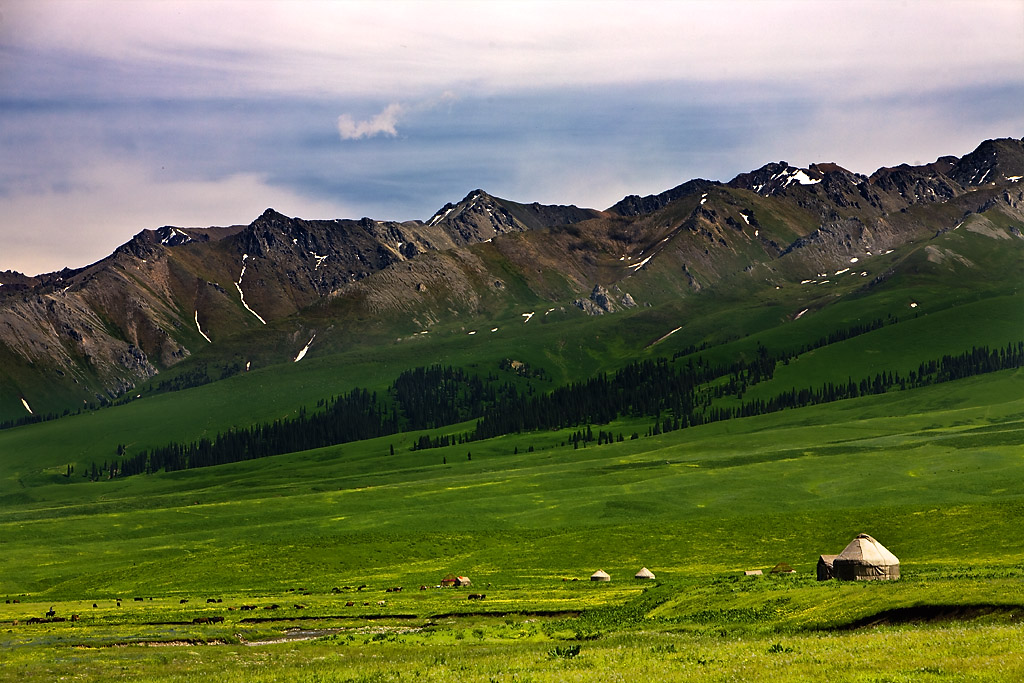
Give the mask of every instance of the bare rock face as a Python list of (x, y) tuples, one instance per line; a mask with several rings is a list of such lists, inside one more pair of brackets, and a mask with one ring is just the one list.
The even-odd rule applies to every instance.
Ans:
[(980, 186), (990, 183), (1000, 183), (1011, 178), (1020, 179), (1024, 174), (1024, 139), (1004, 138), (984, 141), (973, 151), (957, 161), (948, 172), (949, 177), (964, 186)]
[(496, 198), (479, 189), (471, 192), (457, 204), (447, 203), (427, 221), (426, 226), (440, 228), (447, 233), (456, 246), (462, 246), (489, 241), (498, 236), (555, 226), (571, 224), (599, 216), (600, 212), (589, 209), (581, 209), (573, 205), (563, 206), (542, 205), (538, 203), (522, 204)]
[(707, 192), (709, 188), (720, 186), (720, 182), (701, 179), (694, 179), (659, 194), (641, 197), (637, 195), (630, 195), (624, 198), (608, 209), (608, 212), (627, 217), (633, 217), (652, 213), (666, 206), (675, 200), (696, 194)]
[(630, 293), (623, 294), (616, 302), (616, 296), (602, 285), (596, 285), (587, 299), (577, 299), (572, 303), (589, 315), (603, 315), (607, 313), (613, 313), (621, 308), (630, 308), (638, 306)]

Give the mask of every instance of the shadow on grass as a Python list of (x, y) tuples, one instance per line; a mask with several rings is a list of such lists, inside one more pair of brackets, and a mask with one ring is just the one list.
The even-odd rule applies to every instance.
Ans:
[(1024, 605), (1012, 604), (952, 604), (920, 605), (909, 607), (894, 608), (863, 617), (844, 625), (831, 627), (827, 630), (845, 631), (884, 626), (911, 624), (954, 622), (966, 622), (979, 620), (1015, 622), (1024, 617)]

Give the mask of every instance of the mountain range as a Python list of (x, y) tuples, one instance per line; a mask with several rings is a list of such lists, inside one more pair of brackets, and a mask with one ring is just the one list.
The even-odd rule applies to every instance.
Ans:
[[(549, 314), (564, 316), (613, 315), (624, 309), (651, 307), (738, 286), (776, 289), (824, 285), (837, 277), (859, 277), (858, 287), (869, 289), (899, 274), (900, 263), (887, 256), (919, 251), (931, 262), (971, 267), (970, 258), (931, 241), (959, 227), (990, 238), (994, 248), (1024, 242), (1024, 139), (988, 139), (964, 157), (943, 156), (931, 164), (881, 168), (869, 176), (850, 172), (834, 162), (799, 168), (780, 160), (725, 182), (695, 179), (656, 195), (626, 197), (605, 210), (512, 202), (475, 189), (458, 202), (446, 204), (426, 221), (310, 220), (289, 217), (269, 209), (247, 225), (202, 228), (166, 227), (142, 231), (103, 260), (86, 267), (33, 276), (0, 271), (0, 421), (58, 413), (109, 402), (203, 362), (204, 381), (262, 366), (300, 361), (308, 355), (355, 346), (391, 343), (443, 327), (470, 333)], [(806, 310), (828, 306), (831, 296), (826, 289)]]

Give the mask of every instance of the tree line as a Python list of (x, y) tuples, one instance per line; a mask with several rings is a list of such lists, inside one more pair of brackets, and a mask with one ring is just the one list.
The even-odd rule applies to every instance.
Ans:
[[(676, 363), (664, 358), (634, 362), (613, 373), (604, 373), (545, 392), (521, 389), (490, 374), (484, 379), (457, 368), (435, 366), (403, 372), (385, 397), (360, 389), (320, 402), (314, 414), (301, 409), (296, 417), (234, 430), (188, 443), (173, 443), (125, 456), (120, 460), (86, 469), (96, 478), (120, 476), (209, 466), (345, 443), (476, 419), (474, 430), (439, 436), (422, 436), (413, 443), (413, 450), (455, 445), (517, 432), (587, 427), (571, 435), (569, 442), (575, 449), (595, 440), (591, 425), (606, 424), (620, 417), (653, 417), (648, 436), (712, 422), (762, 414), (901, 389), (921, 387), (1001, 370), (1024, 367), (1024, 340), (994, 349), (984, 346), (920, 363), (917, 369), (904, 374), (889, 370), (858, 381), (826, 382), (818, 386), (782, 391), (770, 397), (747, 400), (733, 406), (716, 406), (713, 399), (728, 395), (738, 396), (750, 385), (773, 377), (775, 365), (786, 355), (774, 356), (761, 346), (754, 358), (714, 367), (702, 362)], [(598, 444), (624, 439), (601, 430), (596, 437)], [(733, 386), (733, 394), (724, 394), (722, 388)]]

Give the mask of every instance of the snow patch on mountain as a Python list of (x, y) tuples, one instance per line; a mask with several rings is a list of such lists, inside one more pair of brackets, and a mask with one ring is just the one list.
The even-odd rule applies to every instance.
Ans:
[(212, 341), (201, 328), (198, 318), (198, 309), (195, 312), (195, 322), (198, 330), (205, 340), (206, 339), (210, 344)]
[(787, 186), (795, 181), (802, 185), (813, 185), (821, 182), (821, 179), (813, 179), (802, 170), (798, 169), (785, 181)]
[(304, 358), (308, 351), (316, 335), (314, 333), (308, 343), (302, 348), (294, 359), (293, 362), (297, 363)]
[(242, 280), (246, 271), (245, 261), (247, 260), (249, 254), (243, 254), (242, 265), (241, 272), (238, 281), (234, 283), (239, 293), (241, 302), (246, 309), (251, 313), (262, 323), (266, 326), (266, 321), (247, 304), (244, 298), (244, 294), (241, 287)]
[(627, 267), (633, 270), (637, 271), (644, 266), (653, 258), (653, 254), (647, 257), (640, 262), (636, 264)]

